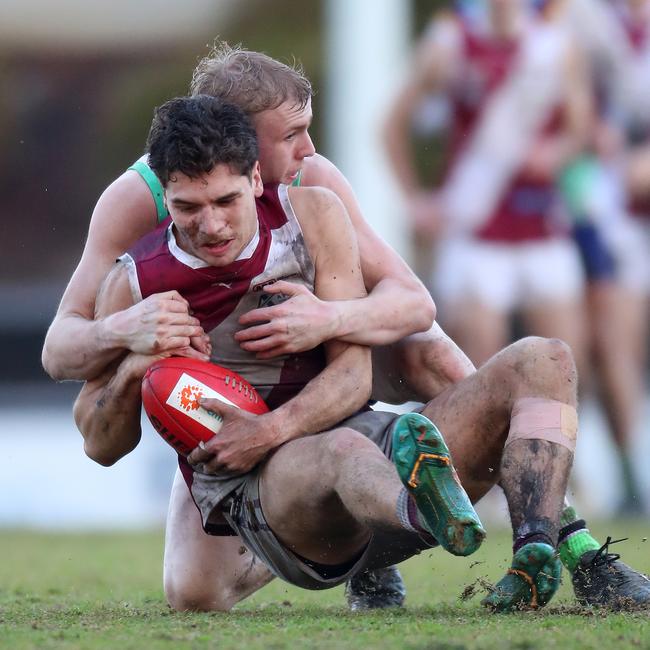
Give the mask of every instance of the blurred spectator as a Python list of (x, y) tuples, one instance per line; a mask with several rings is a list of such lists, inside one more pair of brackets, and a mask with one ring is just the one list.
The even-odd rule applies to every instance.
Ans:
[(620, 510), (623, 515), (642, 511), (638, 482), (633, 474), (630, 450), (631, 437), (638, 426), (644, 390), (644, 375), (647, 356), (647, 299), (650, 282), (650, 18), (650, 2), (646, 0), (565, 0), (562, 16), (590, 61), (594, 94), (598, 108), (598, 119), (594, 126), (592, 152), (565, 170), (560, 184), (574, 219), (574, 233), (580, 248), (588, 280), (589, 334), (601, 396), (611, 431), (618, 448), (624, 490)]
[[(526, 0), (488, 0), (458, 3), (454, 10), (436, 15), (417, 46), (407, 81), (394, 102), (386, 127), (386, 145), (397, 179), (407, 199), (412, 228), (438, 239), (435, 274), (431, 284), (442, 323), (477, 366), (503, 347), (510, 338), (510, 316), (520, 311), (527, 331), (536, 335), (560, 337), (572, 346), (579, 366), (583, 357), (583, 276), (578, 255), (559, 214), (555, 185), (557, 174), (583, 147), (591, 112), (587, 78), (565, 30), (555, 22), (551, 4), (542, 17)], [(409, 137), (413, 114), (430, 94), (446, 97), (450, 104), (450, 130), (445, 177), (442, 187), (436, 192), (422, 190), (415, 171)]]

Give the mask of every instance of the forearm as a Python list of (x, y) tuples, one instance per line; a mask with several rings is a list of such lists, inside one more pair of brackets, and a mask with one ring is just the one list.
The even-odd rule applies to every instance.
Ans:
[(142, 370), (134, 370), (128, 357), (115, 369), (112, 367), (105, 372), (108, 377), (110, 372), (115, 374), (106, 382), (100, 379), (95, 382), (87, 382), (81, 392), (74, 406), (74, 415), (76, 424), (84, 439), (84, 449), (86, 454), (97, 463), (107, 466), (113, 464), (136, 447), (140, 439), (141, 433), (140, 421), (141, 401), (140, 397)]
[(414, 333), (428, 330), (432, 326), (436, 314), (435, 305), (425, 287), (415, 278), (410, 282), (404, 282), (399, 279), (387, 277), (378, 282), (367, 297), (333, 303), (337, 316), (334, 321), (337, 325), (334, 338), (350, 343), (370, 346), (387, 345)]
[(326, 366), (324, 370), (304, 387), (299, 394), (272, 412), (273, 427), (277, 432), (276, 446), (293, 439), (330, 429), (343, 419), (352, 415), (366, 403), (371, 393), (372, 379), (369, 348), (361, 346), (350, 346), (339, 356)]
[(42, 364), (47, 373), (55, 380), (89, 380), (96, 377), (123, 352), (124, 345), (106, 319), (90, 320), (78, 315), (66, 315), (55, 318), (47, 333), (42, 354)]

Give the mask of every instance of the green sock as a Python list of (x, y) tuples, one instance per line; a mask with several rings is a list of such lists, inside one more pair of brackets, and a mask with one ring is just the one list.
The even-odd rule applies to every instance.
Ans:
[(561, 527), (558, 538), (558, 548), (561, 560), (564, 566), (572, 573), (578, 564), (582, 555), (587, 551), (599, 549), (601, 546), (596, 539), (592, 537), (588, 529), (584, 520), (579, 519), (574, 509), (569, 506), (563, 510), (560, 520)]

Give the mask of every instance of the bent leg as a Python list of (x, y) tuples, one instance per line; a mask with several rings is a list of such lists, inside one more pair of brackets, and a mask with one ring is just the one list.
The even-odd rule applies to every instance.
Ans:
[(260, 481), (260, 496), (266, 521), (283, 544), (305, 558), (325, 564), (340, 564), (348, 561), (362, 550), (368, 542), (373, 528), (402, 529), (396, 513), (396, 504), (402, 485), (392, 464), (372, 441), (354, 430), (342, 428), (325, 433), (294, 440), (280, 447), (264, 466)]
[(177, 469), (171, 495), (165, 537), (164, 572), (164, 586), (166, 597), (171, 607), (177, 610), (218, 611), (228, 611), (237, 603), (269, 582), (273, 577), (269, 570), (245, 547), (238, 536), (210, 536), (203, 531), (200, 516), (181, 473)]
[(532, 607), (545, 604), (557, 590), (560, 566), (553, 551), (558, 536), (560, 515), (573, 458), (575, 428), (562, 422), (566, 414), (575, 420), (576, 389), (577, 377), (571, 353), (565, 344), (557, 340), (528, 338), (511, 345), (482, 366), (476, 373), (428, 404), (422, 413), (437, 423), (445, 435), (462, 481), (470, 496), (478, 500), (498, 479), (507, 497), (514, 537), (512, 568), (485, 603), (497, 609), (507, 609), (524, 604)]
[[(395, 561), (401, 561), (434, 544), (433, 536), (446, 549), (455, 554), (469, 554), (481, 543), (484, 532), (465, 492), (457, 480), (445, 480), (455, 473), (451, 463), (433, 470), (424, 462), (415, 485), (399, 477), (395, 467), (376, 444), (353, 428), (344, 427), (318, 435), (292, 441), (279, 449), (261, 470), (260, 499), (266, 522), (282, 544), (304, 558), (323, 564), (344, 564), (361, 555), (373, 535), (382, 536), (391, 542), (380, 549), (374, 542), (362, 561), (368, 566), (385, 566)], [(373, 422), (379, 422), (385, 436), (395, 428), (394, 441), (401, 420), (416, 417), (429, 423), (423, 416), (412, 414), (390, 419), (392, 426), (385, 428), (385, 413), (363, 414)], [(438, 455), (449, 453), (437, 431), (413, 431), (419, 443), (437, 446)], [(351, 418), (350, 427), (357, 425), (365, 429), (367, 424)], [(420, 506), (425, 502), (431, 506), (423, 510)], [(406, 435), (407, 424), (399, 430)]]
[[(511, 414), (518, 399), (529, 397), (540, 397), (576, 406), (576, 374), (571, 354), (561, 341), (530, 337), (510, 345), (487, 362), (476, 373), (449, 389), (426, 405), (422, 413), (433, 421), (444, 435), (462, 483), (472, 499), (477, 501), (499, 480), (517, 501), (516, 493), (533, 489), (525, 480), (525, 467), (546, 484), (552, 471), (561, 475), (567, 473), (573, 456), (564, 447), (534, 440), (520, 440), (509, 445), (504, 458), (504, 448), (509, 433)], [(558, 517), (564, 496), (563, 490), (552, 498), (553, 506), (543, 510)], [(520, 513), (514, 512), (515, 524), (520, 520)], [(518, 477), (513, 483), (512, 474)], [(528, 454), (532, 460), (523, 459)]]

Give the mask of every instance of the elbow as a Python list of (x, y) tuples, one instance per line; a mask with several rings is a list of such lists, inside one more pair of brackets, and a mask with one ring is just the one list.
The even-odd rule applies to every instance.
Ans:
[(41, 354), (41, 364), (47, 374), (54, 380), (58, 382), (69, 380), (87, 380), (92, 378), (79, 367), (71, 365), (70, 360), (62, 351), (58, 350), (56, 345), (47, 334)]
[(133, 448), (123, 449), (114, 443), (107, 423), (97, 416), (92, 410), (88, 411), (84, 400), (78, 398), (73, 408), (73, 414), (76, 425), (84, 439), (84, 452), (88, 458), (105, 467), (112, 466)]
[(54, 356), (49, 348), (47, 337), (41, 354), (41, 363), (46, 373), (55, 381), (62, 381), (68, 378), (63, 371), (63, 368), (57, 363), (55, 355)]
[(418, 331), (427, 331), (432, 327), (437, 315), (436, 305), (430, 295), (427, 293), (428, 299), (425, 304), (422, 305), (421, 311), (422, 313), (418, 315), (418, 325), (422, 328)]
[(112, 450), (104, 448), (100, 445), (96, 445), (91, 439), (86, 439), (84, 442), (84, 451), (87, 457), (102, 466), (109, 467), (115, 464), (124, 454), (115, 454)]
[(428, 331), (433, 325), (437, 315), (437, 311), (435, 303), (431, 295), (424, 285), (420, 284), (417, 291), (416, 300), (414, 307), (411, 311), (412, 318), (411, 323), (414, 332), (421, 332)]

